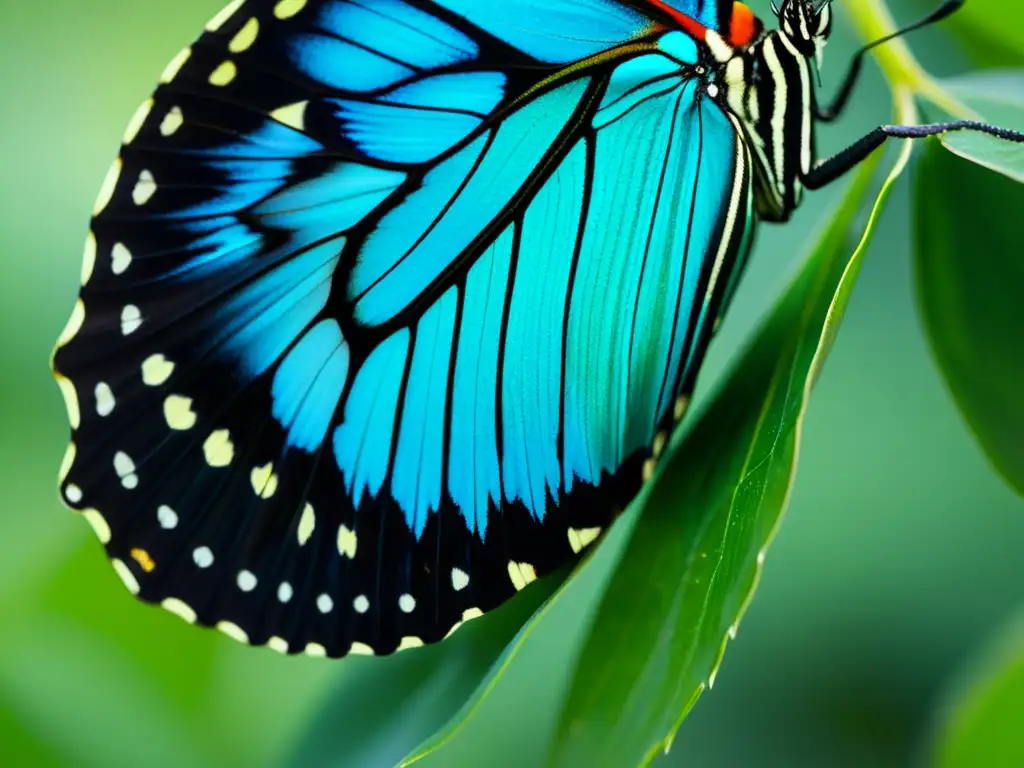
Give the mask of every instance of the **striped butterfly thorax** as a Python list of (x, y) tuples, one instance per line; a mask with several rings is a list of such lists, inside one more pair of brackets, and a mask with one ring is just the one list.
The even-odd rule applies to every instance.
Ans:
[(705, 0), (234, 0), (165, 68), (156, 91), (135, 112), (94, 207), (75, 309), (53, 355), (54, 373), (66, 402), (72, 437), (60, 475), (62, 498), (91, 524), (130, 592), (193, 622), (279, 652), (315, 655), (384, 654), (439, 641), (592, 545), (649, 477), (687, 403), (713, 333), (743, 272), (758, 220), (785, 221), (802, 193), (837, 178), (891, 136), (929, 135), (979, 124), (880, 128), (832, 159), (815, 158), (813, 124), (842, 110), (820, 110), (813, 97), (811, 63), (829, 37), (829, 4), (785, 0), (770, 32), (743, 3)]

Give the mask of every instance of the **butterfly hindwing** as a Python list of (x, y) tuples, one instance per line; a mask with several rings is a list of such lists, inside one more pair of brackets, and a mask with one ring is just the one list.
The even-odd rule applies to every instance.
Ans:
[(54, 358), (74, 430), (61, 493), (92, 522), (126, 584), (143, 599), (252, 643), (312, 654), (383, 653), (439, 640), (461, 622), (497, 606), (540, 574), (556, 569), (592, 541), (632, 498), (693, 382), (734, 263), (742, 254), (749, 193), (747, 159), (734, 124), (701, 88), (696, 44), (665, 39), (640, 6), (599, 0), (490, 5), (453, 0), (252, 0), (233, 4), (165, 71), (161, 85), (136, 116), (99, 198), (89, 237), (82, 295)]

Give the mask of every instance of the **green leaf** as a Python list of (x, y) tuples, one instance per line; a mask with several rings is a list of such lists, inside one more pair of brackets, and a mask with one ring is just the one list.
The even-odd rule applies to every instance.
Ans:
[(962, 26), (971, 30), (977, 34), (984, 40), (990, 41), (999, 47), (1024, 56), (1024, 39), (1020, 32), (1024, 25), (1024, 5), (1017, 0), (971, 0), (955, 15), (956, 26)]
[[(989, 123), (1000, 127), (1024, 132), (1024, 70), (1008, 70), (1000, 72), (972, 75), (948, 81), (945, 87), (958, 99)], [(953, 153), (980, 165), (1003, 174), (1018, 182), (1024, 183), (1024, 144), (1006, 141), (980, 132), (963, 131), (945, 134), (941, 139), (943, 145)]]
[(550, 760), (555, 766), (649, 764), (659, 751), (668, 749), (679, 726), (706, 686), (712, 687), (728, 638), (733, 636), (756, 587), (766, 550), (778, 526), (793, 482), (801, 425), (811, 387), (830, 348), (852, 290), (873, 223), (909, 157), (908, 145), (877, 201), (871, 222), (855, 255), (848, 259), (848, 238), (857, 213), (862, 209), (874, 165), (862, 167), (803, 270), (778, 302), (705, 411), (665, 463), (610, 584), (581, 655)]
[(975, 768), (979, 766), (1024, 766), (1024, 732), (1021, 728), (1021, 716), (1024, 711), (1024, 620), (1019, 620), (972, 662), (968, 671), (957, 683), (956, 688), (944, 709), (932, 749), (932, 764), (938, 768)]
[(453, 637), (441, 644), (402, 652), (386, 659), (352, 659), (346, 662), (345, 676), (320, 713), (289, 765), (306, 767), (359, 765), (396, 765), (404, 756), (450, 721), (486, 678), (492, 677), (500, 656), (523, 625), (564, 581), (569, 571), (562, 571), (534, 583), (500, 609), (465, 624)]
[(1009, 178), (960, 159), (930, 141), (918, 171), (914, 204), (916, 278), (920, 310), (934, 355), (957, 404), (991, 462), (1016, 490), (1024, 495), (1024, 356), (1021, 352), (1024, 335), (1024, 314), (1021, 310), (1024, 284), (1024, 230), (1019, 219), (1024, 208), (1024, 187)]

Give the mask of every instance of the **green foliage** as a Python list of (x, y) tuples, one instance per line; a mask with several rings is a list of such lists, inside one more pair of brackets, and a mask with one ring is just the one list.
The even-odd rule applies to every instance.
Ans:
[[(921, 311), (935, 356), (960, 409), (994, 465), (1020, 493), (1024, 494), (1024, 401), (1021, 395), (1024, 378), (1024, 357), (1021, 353), (1024, 336), (1024, 259), (1024, 231), (1019, 220), (1024, 207), (1024, 147), (977, 134), (948, 135), (928, 147), (918, 169), (915, 200), (916, 270)], [(955, 83), (950, 90), (986, 119), (1004, 127), (1024, 129), (1024, 72), (972, 78)]]
[(1024, 766), (1024, 731), (1021, 727), (1021, 716), (1024, 711), (1024, 623), (1019, 617), (1016, 622), (972, 660), (943, 709), (930, 754), (932, 764), (938, 768), (977, 768), (981, 766)]

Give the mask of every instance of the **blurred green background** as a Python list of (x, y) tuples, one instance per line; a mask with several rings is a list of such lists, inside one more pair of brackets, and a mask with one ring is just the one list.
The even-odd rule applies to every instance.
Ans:
[[(129, 116), (148, 93), (164, 65), (221, 6), (221, 0), (53, 0), (0, 4), (0, 265), (0, 460), (4, 492), (0, 523), (0, 766), (270, 766), (289, 762), (331, 694), (358, 667), (388, 661), (355, 658), (341, 663), (279, 657), (188, 626), (170, 614), (138, 605), (124, 592), (88, 527), (61, 508), (54, 485), (67, 434), (63, 405), (48, 372), (47, 357), (77, 294), (82, 244), (92, 202)], [(792, 507), (769, 558), (761, 588), (712, 692), (702, 699), (663, 764), (722, 766), (906, 765), (919, 757), (943, 688), (966, 658), (1022, 601), (1024, 506), (992, 473), (950, 402), (925, 346), (914, 304), (910, 268), (908, 183), (904, 180), (884, 217), (834, 353), (812, 400)], [(478, 765), (535, 765), (551, 730), (572, 646), (586, 612), (585, 583), (574, 600), (562, 602), (524, 650), (509, 678), (458, 742), (428, 765)], [(788, 227), (763, 229), (754, 262), (706, 368), (706, 390), (787, 278), (835, 192), (817, 193)], [(976, 66), (1022, 65), (979, 7), (961, 18), (913, 37), (913, 48), (934, 72), (947, 75)], [(836, 148), (889, 118), (889, 93), (871, 65), (847, 118), (822, 134), (822, 149)], [(828, 92), (855, 44), (838, 3), (839, 19), (824, 74)], [(933, 0), (901, 0), (893, 9), (903, 22), (933, 5)], [(978, 0), (970, 5), (1020, 14), (1017, 0)]]

